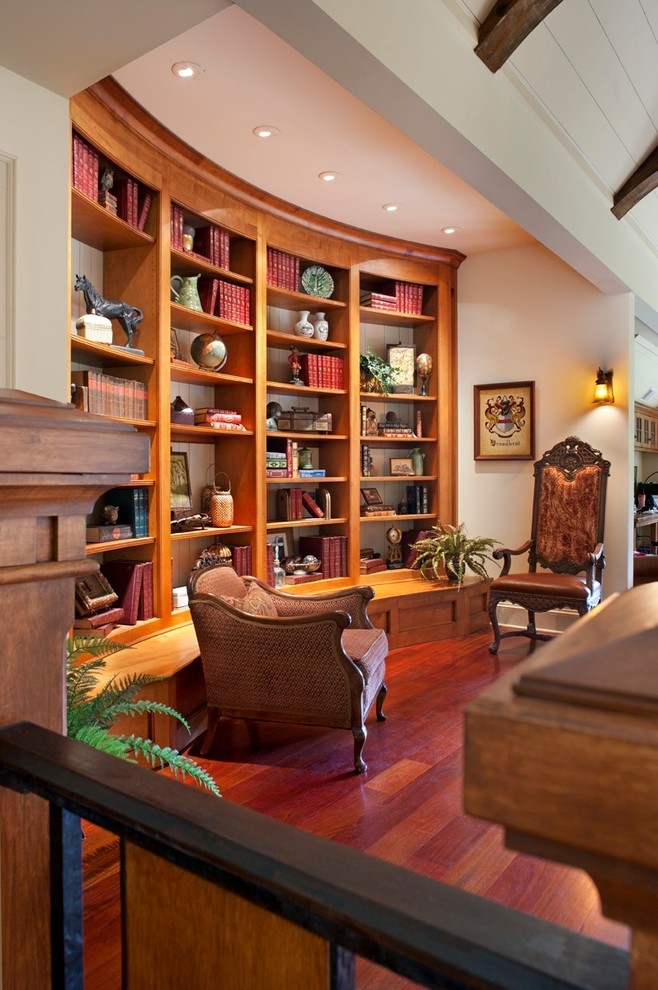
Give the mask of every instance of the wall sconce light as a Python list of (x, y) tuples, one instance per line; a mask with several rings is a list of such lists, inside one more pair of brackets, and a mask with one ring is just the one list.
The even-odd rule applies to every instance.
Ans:
[(594, 393), (593, 404), (614, 404), (613, 383), (613, 370), (605, 371), (599, 366), (597, 374)]

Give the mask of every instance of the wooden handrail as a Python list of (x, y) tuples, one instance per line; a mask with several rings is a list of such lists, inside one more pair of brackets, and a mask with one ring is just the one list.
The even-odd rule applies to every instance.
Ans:
[[(355, 953), (426, 986), (472, 987), (513, 990), (621, 990), (628, 985), (628, 957), (627, 953), (322, 838), (306, 833), (148, 770), (117, 759), (29, 722), (20, 722), (0, 727), (0, 785), (40, 796), (65, 815), (78, 815), (120, 836), (122, 840), (149, 852), (323, 938), (338, 952)], [(345, 988), (352, 985), (350, 976), (332, 981), (332, 986)], [(68, 932), (68, 943), (75, 943), (75, 933)], [(50, 820), (59, 823), (57, 809)], [(204, 905), (195, 905), (197, 916)], [(343, 972), (354, 973), (348, 964)]]

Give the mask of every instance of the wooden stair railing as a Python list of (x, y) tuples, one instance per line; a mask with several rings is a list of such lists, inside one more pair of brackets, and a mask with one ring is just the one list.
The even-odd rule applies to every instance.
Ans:
[(622, 990), (628, 985), (628, 953), (284, 824), (141, 767), (124, 762), (39, 726), (23, 722), (0, 727), (0, 786), (17, 791), (23, 801), (42, 799), (50, 804), (53, 911), (53, 987), (82, 988), (81, 882), (81, 816), (121, 837), (124, 988), (146, 990), (188, 985), (201, 990), (227, 985), (245, 988), (353, 989), (356, 954), (428, 987), (532, 990)]
[(657, 990), (658, 975), (658, 583), (650, 583), (611, 597), (555, 640), (492, 685), (467, 706), (465, 740), (465, 811), (505, 826), (506, 843), (511, 849), (581, 868), (590, 874), (599, 891), (604, 914), (633, 928), (631, 956), (632, 990)]

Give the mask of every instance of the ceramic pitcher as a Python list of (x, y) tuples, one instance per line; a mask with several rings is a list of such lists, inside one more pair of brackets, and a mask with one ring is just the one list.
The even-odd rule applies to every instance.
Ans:
[(185, 276), (175, 275), (170, 279), (172, 297), (175, 302), (194, 310), (202, 312), (203, 310), (199, 294), (197, 285), (200, 275), (192, 276)]

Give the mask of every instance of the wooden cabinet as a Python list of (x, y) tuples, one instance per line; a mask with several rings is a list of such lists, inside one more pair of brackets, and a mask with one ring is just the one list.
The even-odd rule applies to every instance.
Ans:
[[(384, 556), (391, 517), (361, 518), (362, 488), (377, 487), (386, 503), (408, 509), (392, 517), (401, 530), (429, 527), (436, 519), (455, 523), (455, 317), (456, 271), (464, 257), (457, 252), (414, 245), (344, 227), (276, 201), (199, 158), (136, 105), (109, 79), (72, 99), (72, 125), (105, 160), (152, 192), (152, 201), (145, 229), (141, 232), (73, 189), (71, 271), (96, 279), (106, 296), (129, 301), (145, 313), (135, 340), (143, 355), (71, 337), (71, 370), (98, 369), (144, 383), (148, 388), (147, 416), (136, 424), (151, 440), (151, 468), (138, 482), (149, 490), (149, 536), (87, 550), (101, 561), (125, 556), (153, 563), (155, 617), (119, 633), (127, 641), (189, 621), (187, 608), (172, 608), (172, 589), (184, 585), (200, 553), (217, 541), (234, 553), (238, 547), (250, 548), (249, 570), (266, 581), (271, 575), (270, 543), (283, 539), (288, 554), (299, 554), (302, 536), (338, 537), (343, 553), (340, 570), (315, 585), (319, 591), (361, 582), (360, 550), (369, 545)], [(201, 512), (202, 493), (221, 471), (224, 487), (228, 476), (234, 503), (233, 525), (172, 533), (170, 513), (171, 452), (186, 455), (193, 513)], [(390, 347), (402, 347), (412, 373), (403, 390), (387, 396), (367, 391), (360, 378), (360, 355), (370, 348), (387, 360)], [(171, 403), (178, 397), (190, 408), (227, 410), (239, 416), (241, 430), (217, 429), (204, 423), (171, 423)], [(268, 453), (285, 448), (294, 443), (322, 476), (283, 477), (266, 471)], [(317, 516), (303, 508), (301, 518), (283, 518), (284, 489), (313, 492), (322, 487), (329, 495), (330, 515)], [(199, 366), (192, 358), (193, 343), (202, 334), (218, 335), (226, 347), (226, 363), (216, 370)], [(362, 436), (362, 406), (373, 409), (377, 424), (406, 423), (414, 434)], [(302, 313), (323, 314), (328, 324), (327, 338), (296, 335), (295, 326)], [(394, 309), (372, 306), (372, 293), (394, 293), (397, 285), (415, 286), (416, 298), (401, 296)], [(172, 293), (172, 277), (177, 293), (186, 278), (202, 288), (203, 310), (194, 309)], [(422, 453), (422, 474), (397, 474), (390, 461), (407, 462), (413, 449)], [(331, 277), (331, 291), (311, 283), (303, 273), (317, 266)], [(430, 357), (433, 368), (423, 387), (413, 367), (421, 353)], [(281, 255), (297, 267), (292, 277), (281, 277), (273, 263)], [(269, 403), (284, 411), (275, 430), (266, 418)], [(81, 309), (79, 294), (72, 291), (72, 326)], [(421, 500), (408, 505), (407, 488), (419, 487)], [(215, 279), (223, 304), (208, 302)], [(364, 470), (363, 446), (369, 446), (372, 463)], [(301, 367), (298, 377), (290, 362), (294, 353)], [(243, 308), (230, 308), (235, 296)]]
[(658, 410), (652, 409), (636, 403), (635, 408), (635, 448), (650, 451), (658, 451)]

